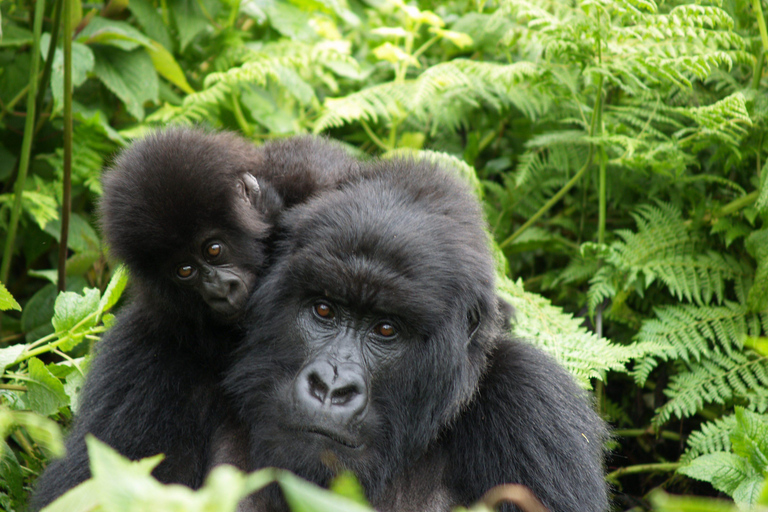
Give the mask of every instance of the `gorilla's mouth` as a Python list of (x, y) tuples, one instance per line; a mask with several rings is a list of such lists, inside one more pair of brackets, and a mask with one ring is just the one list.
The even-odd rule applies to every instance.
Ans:
[(363, 447), (363, 444), (361, 444), (329, 431), (315, 427), (311, 427), (309, 428), (302, 428), (300, 431), (307, 434), (321, 436), (331, 440), (338, 444), (339, 444), (348, 448), (357, 450)]

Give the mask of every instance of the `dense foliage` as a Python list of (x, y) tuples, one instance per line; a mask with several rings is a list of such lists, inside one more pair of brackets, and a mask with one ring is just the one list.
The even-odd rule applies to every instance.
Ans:
[[(484, 205), (499, 261), (499, 290), (516, 308), (517, 333), (555, 355), (587, 387), (594, 387), (600, 411), (615, 427), (616, 439), (608, 469), (616, 494), (616, 510), (737, 510), (726, 501), (672, 496), (664, 492), (729, 497), (739, 504), (768, 504), (768, 240), (768, 93), (766, 3), (759, 0), (688, 1), (620, 0), (497, 0), (493, 1), (311, 0), (116, 0), (92, 5), (76, 0), (3, 0), (0, 4), (0, 239), (4, 240), (0, 288), (0, 510), (23, 511), (30, 487), (48, 459), (62, 449), (60, 428), (69, 426), (94, 343), (112, 320), (128, 276), (105, 256), (93, 210), (101, 191), (99, 176), (116, 151), (150, 128), (173, 123), (200, 123), (241, 132), (256, 142), (297, 133), (323, 133), (346, 142), (363, 155), (410, 151), (443, 161), (472, 182)], [(277, 478), (297, 510), (359, 510), (361, 506), (320, 492), (282, 474), (216, 472), (201, 493), (158, 485), (148, 475), (156, 460), (130, 464), (93, 442), (94, 479), (54, 506), (59, 510), (90, 510), (103, 503), (117, 510), (234, 510), (234, 498)], [(337, 491), (360, 501), (353, 479), (342, 478)]]

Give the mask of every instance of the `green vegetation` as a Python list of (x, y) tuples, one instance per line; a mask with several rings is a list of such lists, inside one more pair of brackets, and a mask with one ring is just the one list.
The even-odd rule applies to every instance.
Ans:
[[(483, 201), (497, 255), (500, 293), (516, 307), (516, 333), (554, 354), (586, 387), (595, 389), (599, 410), (617, 429), (608, 476), (617, 491), (616, 510), (738, 510), (733, 503), (707, 498), (722, 493), (741, 505), (768, 505), (768, 152), (767, 4), (761, 0), (580, 0), (413, 1), (387, 0), (114, 0), (95, 4), (72, 0), (2, 0), (0, 8), (0, 238), (3, 242), (0, 282), (0, 510), (23, 511), (30, 487), (48, 459), (61, 451), (61, 428), (69, 426), (94, 343), (110, 324), (129, 276), (105, 256), (94, 215), (101, 172), (116, 151), (150, 128), (173, 123), (202, 123), (243, 133), (255, 142), (305, 132), (324, 133), (374, 155), (405, 151), (441, 160), (467, 178)], [(276, 479), (299, 510), (358, 510), (359, 490), (347, 481), (334, 496), (280, 473), (259, 472), (249, 476), (219, 469), (199, 493), (155, 483), (148, 475), (156, 458), (132, 464), (93, 442), (94, 479), (63, 498), (52, 510), (65, 510), (234, 510), (234, 498)]]

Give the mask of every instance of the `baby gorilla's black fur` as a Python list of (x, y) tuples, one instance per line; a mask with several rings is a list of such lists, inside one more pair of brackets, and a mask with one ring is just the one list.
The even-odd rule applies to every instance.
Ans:
[[(351, 469), (360, 480), (372, 505), (382, 511), (436, 511), (473, 503), (488, 489), (502, 483), (524, 483), (554, 512), (601, 512), (608, 507), (603, 471), (604, 425), (572, 378), (546, 354), (507, 335), (508, 309), (499, 306), (494, 288), (494, 268), (479, 207), (465, 186), (432, 164), (400, 159), (375, 163), (365, 175), (287, 212), (282, 221), (286, 236), (278, 248), (275, 264), (261, 281), (251, 301), (250, 330), (224, 383), (250, 430), (249, 469), (272, 466), (288, 469), (323, 486), (341, 469)], [(286, 509), (274, 487), (250, 499), (242, 508), (265, 512)]]
[(210, 462), (215, 429), (228, 421), (228, 407), (219, 386), (226, 358), (242, 337), (240, 323), (246, 301), (268, 262), (273, 222), (285, 206), (298, 203), (356, 173), (359, 164), (338, 145), (318, 138), (300, 137), (272, 143), (260, 148), (232, 134), (178, 128), (152, 134), (124, 151), (104, 177), (104, 195), (101, 206), (103, 228), (112, 253), (126, 263), (131, 275), (132, 300), (100, 343), (84, 389), (76, 422), (67, 442), (67, 457), (52, 463), (39, 480), (31, 508), (39, 509), (90, 476), (84, 436), (89, 432), (134, 460), (163, 452), (166, 457), (153, 474), (161, 480), (199, 487)]

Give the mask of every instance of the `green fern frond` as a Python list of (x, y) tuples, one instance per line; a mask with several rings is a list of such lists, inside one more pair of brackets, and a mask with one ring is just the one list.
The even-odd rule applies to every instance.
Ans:
[[(739, 91), (711, 105), (697, 108), (682, 108), (678, 110), (681, 114), (689, 117), (697, 123), (698, 127), (694, 132), (697, 137), (715, 137), (734, 146), (738, 146), (740, 142), (748, 132), (746, 127), (752, 127), (752, 121), (747, 110), (745, 96)], [(687, 135), (692, 129), (679, 131), (677, 136)]]
[(731, 448), (730, 435), (736, 425), (736, 416), (732, 414), (715, 420), (702, 424), (699, 430), (692, 432), (688, 438), (686, 451), (681, 458), (681, 463), (685, 464), (697, 457), (706, 454), (718, 452), (729, 452)]
[(658, 411), (653, 420), (654, 425), (661, 425), (672, 417), (685, 418), (693, 415), (708, 403), (727, 405), (738, 399), (745, 401), (750, 407), (760, 412), (765, 412), (768, 402), (768, 358), (752, 353), (743, 353), (735, 352), (728, 354), (713, 352), (710, 357), (690, 366), (690, 370), (676, 375), (671, 378), (668, 388), (664, 392), (669, 399)]
[[(624, 291), (640, 285), (642, 290), (657, 280), (662, 281), (672, 294), (679, 298), (702, 305), (710, 303), (714, 298), (719, 304), (725, 299), (725, 281), (739, 281), (752, 275), (753, 271), (747, 264), (731, 256), (710, 251), (706, 253), (698, 253), (699, 237), (691, 232), (678, 209), (672, 205), (661, 203), (657, 205), (642, 205), (633, 215), (638, 227), (637, 232), (617, 229), (616, 234), (622, 239), (613, 243), (606, 263), (624, 274), (624, 278), (612, 282), (622, 281)], [(600, 281), (596, 275), (595, 286)]]
[(644, 322), (636, 338), (642, 348), (651, 343), (654, 348), (646, 350), (650, 355), (637, 364), (632, 373), (638, 384), (643, 385), (652, 369), (656, 366), (659, 360), (681, 359), (687, 363), (700, 362), (716, 353), (724, 353), (729, 355), (741, 350), (746, 336), (759, 336), (762, 331), (761, 319), (759, 315), (749, 313), (746, 305), (725, 301), (724, 306), (713, 306), (699, 307), (691, 305), (678, 305), (658, 308), (654, 309), (655, 317)]
[(625, 363), (631, 359), (644, 354), (636, 345), (626, 346), (614, 344), (585, 329), (580, 320), (552, 305), (548, 299), (525, 291), (521, 280), (516, 282), (504, 277), (498, 284), (497, 288), (501, 297), (510, 303), (516, 310), (514, 330), (515, 335), (533, 343), (552, 355), (574, 375), (584, 387), (590, 388), (590, 378), (602, 378), (607, 371), (625, 371)]
[(411, 82), (400, 84), (390, 82), (373, 86), (340, 98), (327, 98), (324, 105), (324, 111), (316, 123), (314, 129), (315, 133), (356, 121), (363, 121), (375, 123), (381, 119), (387, 121), (395, 117), (404, 117), (406, 110), (407, 99), (414, 89)]

